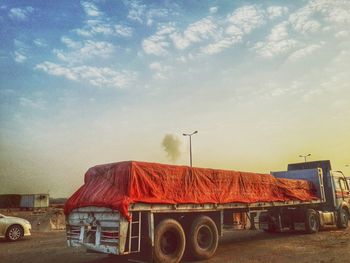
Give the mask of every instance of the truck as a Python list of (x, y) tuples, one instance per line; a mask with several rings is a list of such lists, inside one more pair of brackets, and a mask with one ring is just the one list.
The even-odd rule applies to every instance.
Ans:
[[(317, 233), (320, 229), (328, 225), (336, 226), (340, 229), (347, 229), (350, 213), (350, 197), (349, 178), (339, 171), (332, 171), (330, 160), (318, 161), (289, 164), (287, 171), (273, 172), (269, 175), (224, 171), (187, 167), (177, 167), (154, 164), (128, 164), (124, 177), (120, 175), (122, 170), (118, 165), (112, 164), (94, 167), (85, 174), (85, 184), (67, 202), (65, 207), (67, 243), (71, 247), (84, 247), (90, 251), (115, 255), (123, 255), (135, 253), (147, 262), (180, 262), (185, 255), (197, 260), (208, 259), (214, 255), (218, 245), (219, 237), (224, 234), (224, 227), (234, 227), (234, 214), (245, 214), (251, 225), (255, 227), (255, 219), (258, 219), (259, 228), (269, 233), (287, 231), (301, 230), (311, 234)], [(130, 185), (137, 185), (135, 189), (130, 188)], [(168, 201), (169, 195), (174, 199)], [(178, 177), (171, 175), (180, 173)], [(144, 174), (139, 176), (141, 169)]]

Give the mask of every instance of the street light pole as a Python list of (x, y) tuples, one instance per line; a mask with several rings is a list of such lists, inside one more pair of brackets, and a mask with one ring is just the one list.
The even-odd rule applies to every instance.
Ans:
[(194, 133), (188, 134), (183, 133), (183, 136), (189, 136), (190, 144), (190, 167), (192, 167), (192, 144), (191, 139), (192, 135), (196, 134), (199, 132), (197, 131), (192, 132)]
[(310, 152), (309, 154), (305, 155), (299, 155), (299, 157), (304, 158), (304, 162), (308, 161), (307, 160), (307, 157), (311, 156)]
[(192, 147), (191, 144), (192, 146), (191, 141), (192, 136), (189, 136), (190, 142), (190, 165), (192, 168)]

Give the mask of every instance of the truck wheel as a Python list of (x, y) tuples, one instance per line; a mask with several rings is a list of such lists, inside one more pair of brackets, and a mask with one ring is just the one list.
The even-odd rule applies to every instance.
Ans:
[(276, 233), (277, 232), (275, 226), (271, 224), (269, 224), (268, 227), (268, 229), (264, 229), (263, 228), (264, 232), (269, 233)]
[(316, 211), (312, 209), (308, 209), (306, 210), (305, 225), (306, 233), (310, 234), (315, 233), (317, 233), (319, 230), (320, 225), (318, 216)]
[[(277, 231), (276, 226), (275, 220), (271, 213), (267, 212), (261, 212), (259, 216), (259, 228), (264, 230), (265, 232), (270, 233), (274, 233)], [(267, 224), (267, 228), (262, 228), (262, 223), (266, 226)]]
[(198, 260), (208, 259), (213, 256), (217, 248), (218, 244), (218, 231), (215, 223), (210, 217), (206, 216), (200, 216), (195, 219), (191, 225), (189, 236), (188, 238), (189, 242), (189, 253), (191, 253), (191, 256)]
[(275, 221), (277, 220), (271, 215), (268, 215), (268, 228), (263, 230), (268, 233), (275, 233), (277, 232), (276, 223)]
[(338, 212), (337, 227), (340, 229), (346, 229), (348, 226), (349, 216), (346, 210), (342, 209), (341, 208)]
[(173, 219), (165, 219), (158, 224), (155, 230), (154, 247), (154, 258), (155, 262), (160, 263), (175, 263), (180, 262), (185, 250), (185, 245), (186, 243), (185, 238), (185, 234), (182, 227), (179, 222)]
[(23, 228), (19, 225), (11, 225), (6, 232), (6, 239), (9, 241), (16, 241), (22, 238), (24, 234)]

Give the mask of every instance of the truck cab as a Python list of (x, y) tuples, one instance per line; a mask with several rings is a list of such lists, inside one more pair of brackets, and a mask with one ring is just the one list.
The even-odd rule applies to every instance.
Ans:
[(348, 221), (350, 217), (350, 178), (345, 176), (341, 171), (332, 171), (331, 164), (330, 160), (324, 160), (320, 161), (316, 161), (299, 163), (289, 164), (288, 167), (288, 171), (319, 168), (322, 169), (323, 177), (323, 183), (326, 201), (319, 208), (320, 214), (325, 213), (333, 212), (335, 215), (334, 220), (325, 220), (328, 221), (336, 221), (337, 226), (340, 228), (344, 228), (348, 225)]
[(340, 171), (333, 171), (332, 174), (332, 178), (334, 186), (335, 206), (336, 210), (345, 209), (349, 214), (350, 208), (350, 195), (349, 178), (346, 178), (342, 172)]

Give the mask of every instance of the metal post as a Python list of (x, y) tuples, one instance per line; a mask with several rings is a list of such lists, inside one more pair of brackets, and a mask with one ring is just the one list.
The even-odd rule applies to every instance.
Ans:
[(189, 136), (190, 140), (190, 165), (192, 168), (192, 152), (191, 139), (192, 136)]
[(310, 152), (309, 154), (305, 155), (299, 155), (299, 157), (304, 158), (304, 162), (307, 162), (307, 157), (311, 156)]
[(197, 131), (192, 132), (194, 133), (188, 134), (183, 133), (183, 136), (189, 136), (190, 144), (190, 167), (192, 167), (192, 141), (191, 139), (192, 135), (196, 134), (199, 132)]

